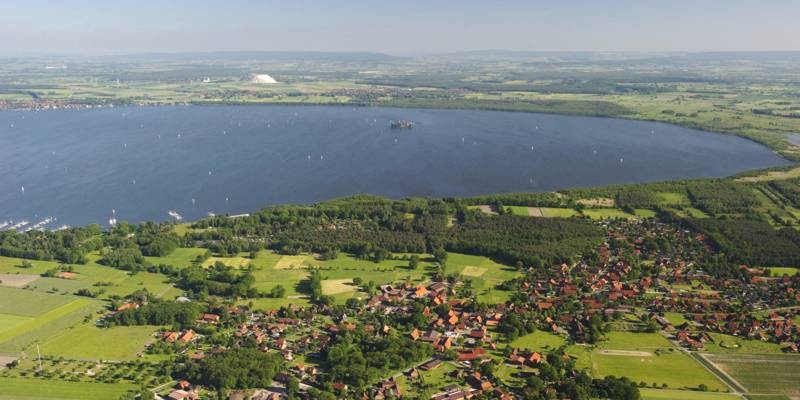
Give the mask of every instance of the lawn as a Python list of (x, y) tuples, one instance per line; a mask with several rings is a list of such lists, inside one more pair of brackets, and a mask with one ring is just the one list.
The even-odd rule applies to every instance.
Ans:
[(791, 397), (800, 396), (800, 356), (796, 355), (778, 354), (769, 355), (763, 354), (714, 354), (706, 357), (719, 368), (729, 374), (751, 393), (756, 394), (766, 394), (785, 395)]
[(533, 333), (522, 336), (510, 343), (511, 347), (519, 349), (527, 349), (533, 351), (537, 351), (541, 352), (555, 349), (560, 347), (566, 343), (565, 339), (563, 337), (546, 332), (540, 331), (536, 331)]
[(26, 378), (0, 378), (0, 400), (100, 400), (117, 399), (127, 392), (136, 388), (134, 385), (121, 383), (112, 384), (81, 382), (73, 382)]
[(448, 385), (455, 384), (459, 385), (463, 382), (460, 380), (447, 375), (457, 368), (447, 362), (443, 362), (439, 367), (430, 371), (420, 371), (421, 379), (415, 383), (411, 383), (405, 378), (402, 379), (408, 388), (413, 389), (413, 393), (419, 396), (417, 398), (427, 399), (440, 392), (442, 388)]
[(158, 328), (151, 326), (124, 326), (109, 328), (99, 328), (90, 322), (66, 329), (50, 340), (41, 344), (41, 350), (44, 355), (64, 357), (70, 359), (125, 360), (133, 360), (137, 358), (137, 354), (143, 351), (146, 344), (154, 340), (153, 334)]

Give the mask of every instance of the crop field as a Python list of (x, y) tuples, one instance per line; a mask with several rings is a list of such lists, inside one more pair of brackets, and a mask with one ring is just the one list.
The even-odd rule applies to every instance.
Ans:
[(0, 378), (0, 400), (100, 400), (117, 399), (130, 390), (136, 387), (130, 384), (113, 384), (63, 381), (27, 378)]
[(729, 375), (747, 389), (749, 393), (763, 395), (782, 395), (792, 397), (800, 396), (800, 356), (783, 354), (725, 354), (708, 355), (707, 359)]
[(100, 308), (100, 303), (95, 300), (75, 297), (41, 293), (25, 290), (5, 288), (0, 288), (0, 322), (6, 322), (0, 330), (0, 353), (7, 353), (12, 354), (22, 350), (35, 341), (41, 342), (53, 337), (68, 328), (78, 323), (87, 315), (91, 315)]
[(640, 391), (642, 400), (741, 400), (740, 396), (730, 393), (703, 392), (699, 391), (660, 389), (640, 388)]

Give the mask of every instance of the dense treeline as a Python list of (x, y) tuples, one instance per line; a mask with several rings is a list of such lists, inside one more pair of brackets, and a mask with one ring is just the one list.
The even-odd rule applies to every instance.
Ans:
[(739, 184), (729, 181), (715, 180), (717, 181), (703, 181), (690, 183), (687, 187), (690, 198), (694, 206), (713, 215), (728, 214), (747, 214), (752, 212), (754, 207), (761, 204), (752, 189), (743, 184)]
[(85, 256), (88, 252), (100, 249), (103, 245), (101, 235), (103, 230), (97, 225), (90, 225), (86, 227), (74, 228), (53, 232), (48, 231), (42, 232), (34, 230), (23, 233), (18, 233), (14, 231), (6, 231), (0, 232), (0, 255), (4, 256), (48, 261), (53, 260), (74, 264), (81, 264), (87, 261)]
[(253, 298), (259, 297), (260, 293), (256, 289), (252, 287), (255, 282), (255, 279), (249, 270), (241, 272), (219, 262), (208, 268), (204, 268), (199, 266), (192, 266), (179, 271), (176, 286), (187, 291), (190, 296), (200, 298), (205, 298), (209, 295), (223, 296), (232, 298), (245, 297)]
[(228, 350), (205, 358), (198, 363), (186, 363), (183, 370), (177, 372), (183, 377), (187, 377), (191, 381), (207, 387), (211, 387), (222, 393), (229, 389), (242, 389), (271, 387), (273, 379), (283, 366), (282, 358), (276, 353), (265, 353), (256, 348), (242, 347)]
[(479, 216), (453, 228), (446, 244), (446, 249), (450, 251), (489, 256), (513, 265), (519, 261), (527, 265), (541, 265), (542, 261), (549, 262), (563, 262), (584, 251), (600, 244), (604, 233), (588, 221), (574, 218), (534, 218), (510, 215), (492, 216)]
[(383, 337), (377, 337), (373, 334), (360, 329), (352, 332), (347, 331), (335, 337), (333, 343), (322, 352), (323, 360), (330, 368), (329, 373), (324, 376), (325, 383), (344, 382), (358, 389), (364, 388), (394, 371), (409, 367), (430, 357), (433, 351), (432, 347), (426, 343), (416, 342), (402, 335), (391, 335)]
[(725, 258), (730, 262), (759, 266), (795, 266), (800, 265), (800, 234), (795, 229), (789, 228), (775, 229), (766, 222), (750, 220), (688, 219), (684, 220), (691, 229), (704, 233), (710, 242), (719, 252), (724, 253)]
[(800, 180), (796, 179), (792, 179), (790, 180), (777, 180), (768, 183), (768, 186), (778, 192), (794, 207), (800, 207)]
[(202, 308), (199, 304), (191, 302), (182, 303), (180, 302), (152, 299), (151, 301), (135, 309), (128, 309), (116, 313), (106, 318), (104, 322), (106, 326), (112, 326), (121, 325), (125, 326), (134, 325), (163, 325), (185, 327), (194, 325), (200, 314)]
[[(369, 196), (360, 196), (321, 203), (314, 206), (281, 206), (268, 208), (248, 217), (234, 218), (215, 217), (199, 221), (195, 226), (199, 228), (216, 228), (192, 234), (190, 239), (207, 244), (232, 241), (234, 237), (256, 237), (266, 245), (278, 251), (288, 254), (311, 251), (323, 254), (338, 251), (345, 251), (363, 258), (374, 259), (386, 251), (420, 253), (443, 247), (447, 250), (494, 257), (512, 263), (520, 261), (534, 265), (546, 261), (562, 261), (599, 242), (601, 233), (587, 221), (576, 219), (551, 219), (516, 217), (508, 215), (492, 217), (467, 209), (466, 205), (476, 201), (412, 199), (396, 201)], [(541, 199), (558, 200), (555, 194), (515, 194), (508, 198), (512, 203), (526, 197), (533, 203)], [(454, 213), (461, 224), (448, 228), (448, 221)], [(500, 202), (506, 197), (480, 199)]]

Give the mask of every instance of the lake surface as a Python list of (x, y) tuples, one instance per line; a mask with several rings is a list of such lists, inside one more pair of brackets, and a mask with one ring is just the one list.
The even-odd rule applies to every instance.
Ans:
[[(513, 191), (543, 191), (621, 183), (646, 182), (680, 178), (723, 177), (742, 171), (789, 163), (761, 145), (737, 137), (698, 131), (660, 123), (611, 119), (507, 112), (317, 106), (183, 106), (25, 112), (0, 112), (0, 221), (28, 219), (32, 224), (50, 215), (57, 218), (48, 227), (94, 223), (106, 224), (114, 209), (120, 221), (167, 220), (170, 209), (190, 220), (213, 214), (250, 212), (273, 203), (307, 203), (358, 193), (369, 193), (398, 198), (410, 196), (464, 196)], [(390, 129), (390, 120), (414, 120), (414, 129)]]

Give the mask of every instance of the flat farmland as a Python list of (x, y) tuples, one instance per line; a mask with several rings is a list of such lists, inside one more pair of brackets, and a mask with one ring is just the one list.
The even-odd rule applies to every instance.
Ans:
[(134, 389), (134, 385), (122, 383), (115, 384), (80, 382), (73, 382), (53, 380), (18, 378), (0, 378), (0, 400), (106, 400), (119, 398), (128, 391)]
[(789, 354), (708, 354), (705, 358), (729, 375), (747, 389), (748, 393), (760, 395), (783, 395), (793, 398), (800, 397), (800, 356)]
[(53, 338), (42, 344), (41, 349), (42, 353), (51, 356), (64, 357), (68, 359), (88, 359), (124, 361), (137, 359), (138, 353), (143, 352), (145, 345), (154, 340), (153, 334), (158, 328), (151, 326), (122, 326), (110, 328), (98, 328), (91, 322), (71, 327), (63, 331)]
[(0, 287), (0, 313), (24, 316), (36, 316), (75, 300), (76, 297), (60, 296), (19, 289)]
[(44, 342), (82, 321), (87, 315), (91, 315), (101, 308), (101, 303), (97, 300), (68, 296), (41, 293), (18, 289), (0, 288), (0, 320), (10, 323), (0, 330), (0, 353), (17, 353), (36, 341)]

